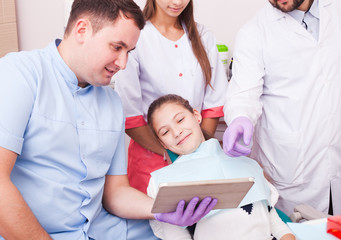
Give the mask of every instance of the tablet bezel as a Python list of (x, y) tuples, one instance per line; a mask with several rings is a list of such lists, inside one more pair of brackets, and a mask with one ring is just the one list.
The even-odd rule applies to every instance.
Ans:
[(199, 197), (201, 200), (208, 196), (219, 200), (214, 209), (236, 208), (240, 203), (253, 185), (254, 181), (254, 177), (248, 177), (246, 178), (225, 179), (182, 182), (161, 183), (151, 211), (153, 213), (159, 213), (172, 212), (176, 210), (177, 205), (180, 200), (185, 200), (187, 204), (193, 197)]

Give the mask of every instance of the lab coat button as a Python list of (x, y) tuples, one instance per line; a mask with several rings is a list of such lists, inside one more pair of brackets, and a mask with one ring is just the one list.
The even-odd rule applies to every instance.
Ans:
[(184, 75), (181, 73), (178, 75), (181, 77)]
[(175, 44), (175, 48), (178, 48), (178, 46), (179, 45)]

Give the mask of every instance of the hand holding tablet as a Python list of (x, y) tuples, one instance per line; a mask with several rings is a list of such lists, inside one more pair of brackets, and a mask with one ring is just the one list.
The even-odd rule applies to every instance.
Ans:
[[(194, 196), (185, 208), (185, 204), (186, 204), (184, 200), (179, 201), (175, 212), (163, 213), (158, 213), (154, 214), (156, 220), (180, 226), (190, 226), (197, 222), (208, 213), (213, 209), (217, 202), (217, 199), (213, 199), (210, 197), (205, 198), (199, 203), (199, 198)], [(197, 206), (198, 203), (200, 204)]]

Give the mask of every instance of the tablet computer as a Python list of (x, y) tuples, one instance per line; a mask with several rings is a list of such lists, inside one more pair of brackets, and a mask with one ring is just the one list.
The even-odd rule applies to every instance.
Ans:
[(254, 178), (250, 177), (248, 178), (226, 179), (212, 180), (181, 182), (163, 183), (159, 185), (159, 190), (154, 202), (151, 212), (154, 213), (159, 213), (172, 212), (176, 210), (177, 205), (180, 200), (185, 200), (187, 204), (193, 197), (199, 197), (201, 200), (208, 196), (218, 199), (218, 201), (214, 209), (236, 208), (248, 192), (254, 183)]

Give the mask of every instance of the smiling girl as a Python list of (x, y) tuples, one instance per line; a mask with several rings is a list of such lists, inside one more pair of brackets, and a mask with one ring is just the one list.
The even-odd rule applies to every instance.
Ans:
[(295, 236), (290, 231), (286, 224), (280, 219), (274, 207), (278, 197), (276, 189), (264, 179), (263, 171), (256, 161), (246, 157), (232, 158), (224, 154), (218, 141), (214, 138), (205, 141), (200, 125), (202, 118), (199, 112), (191, 107), (188, 101), (177, 95), (170, 94), (159, 98), (152, 103), (148, 111), (148, 123), (164, 148), (180, 155), (172, 164), (151, 173), (151, 177), (147, 191), (149, 196), (155, 198), (157, 194), (159, 183), (174, 182), (251, 177), (255, 178), (255, 183), (242, 201), (238, 208), (221, 210), (217, 210), (199, 221), (192, 237), (187, 229), (151, 220), (150, 223), (155, 235), (162, 239), (182, 240), (189, 239), (203, 240), (228, 239), (244, 240), (248, 239), (263, 240), (294, 240)]

